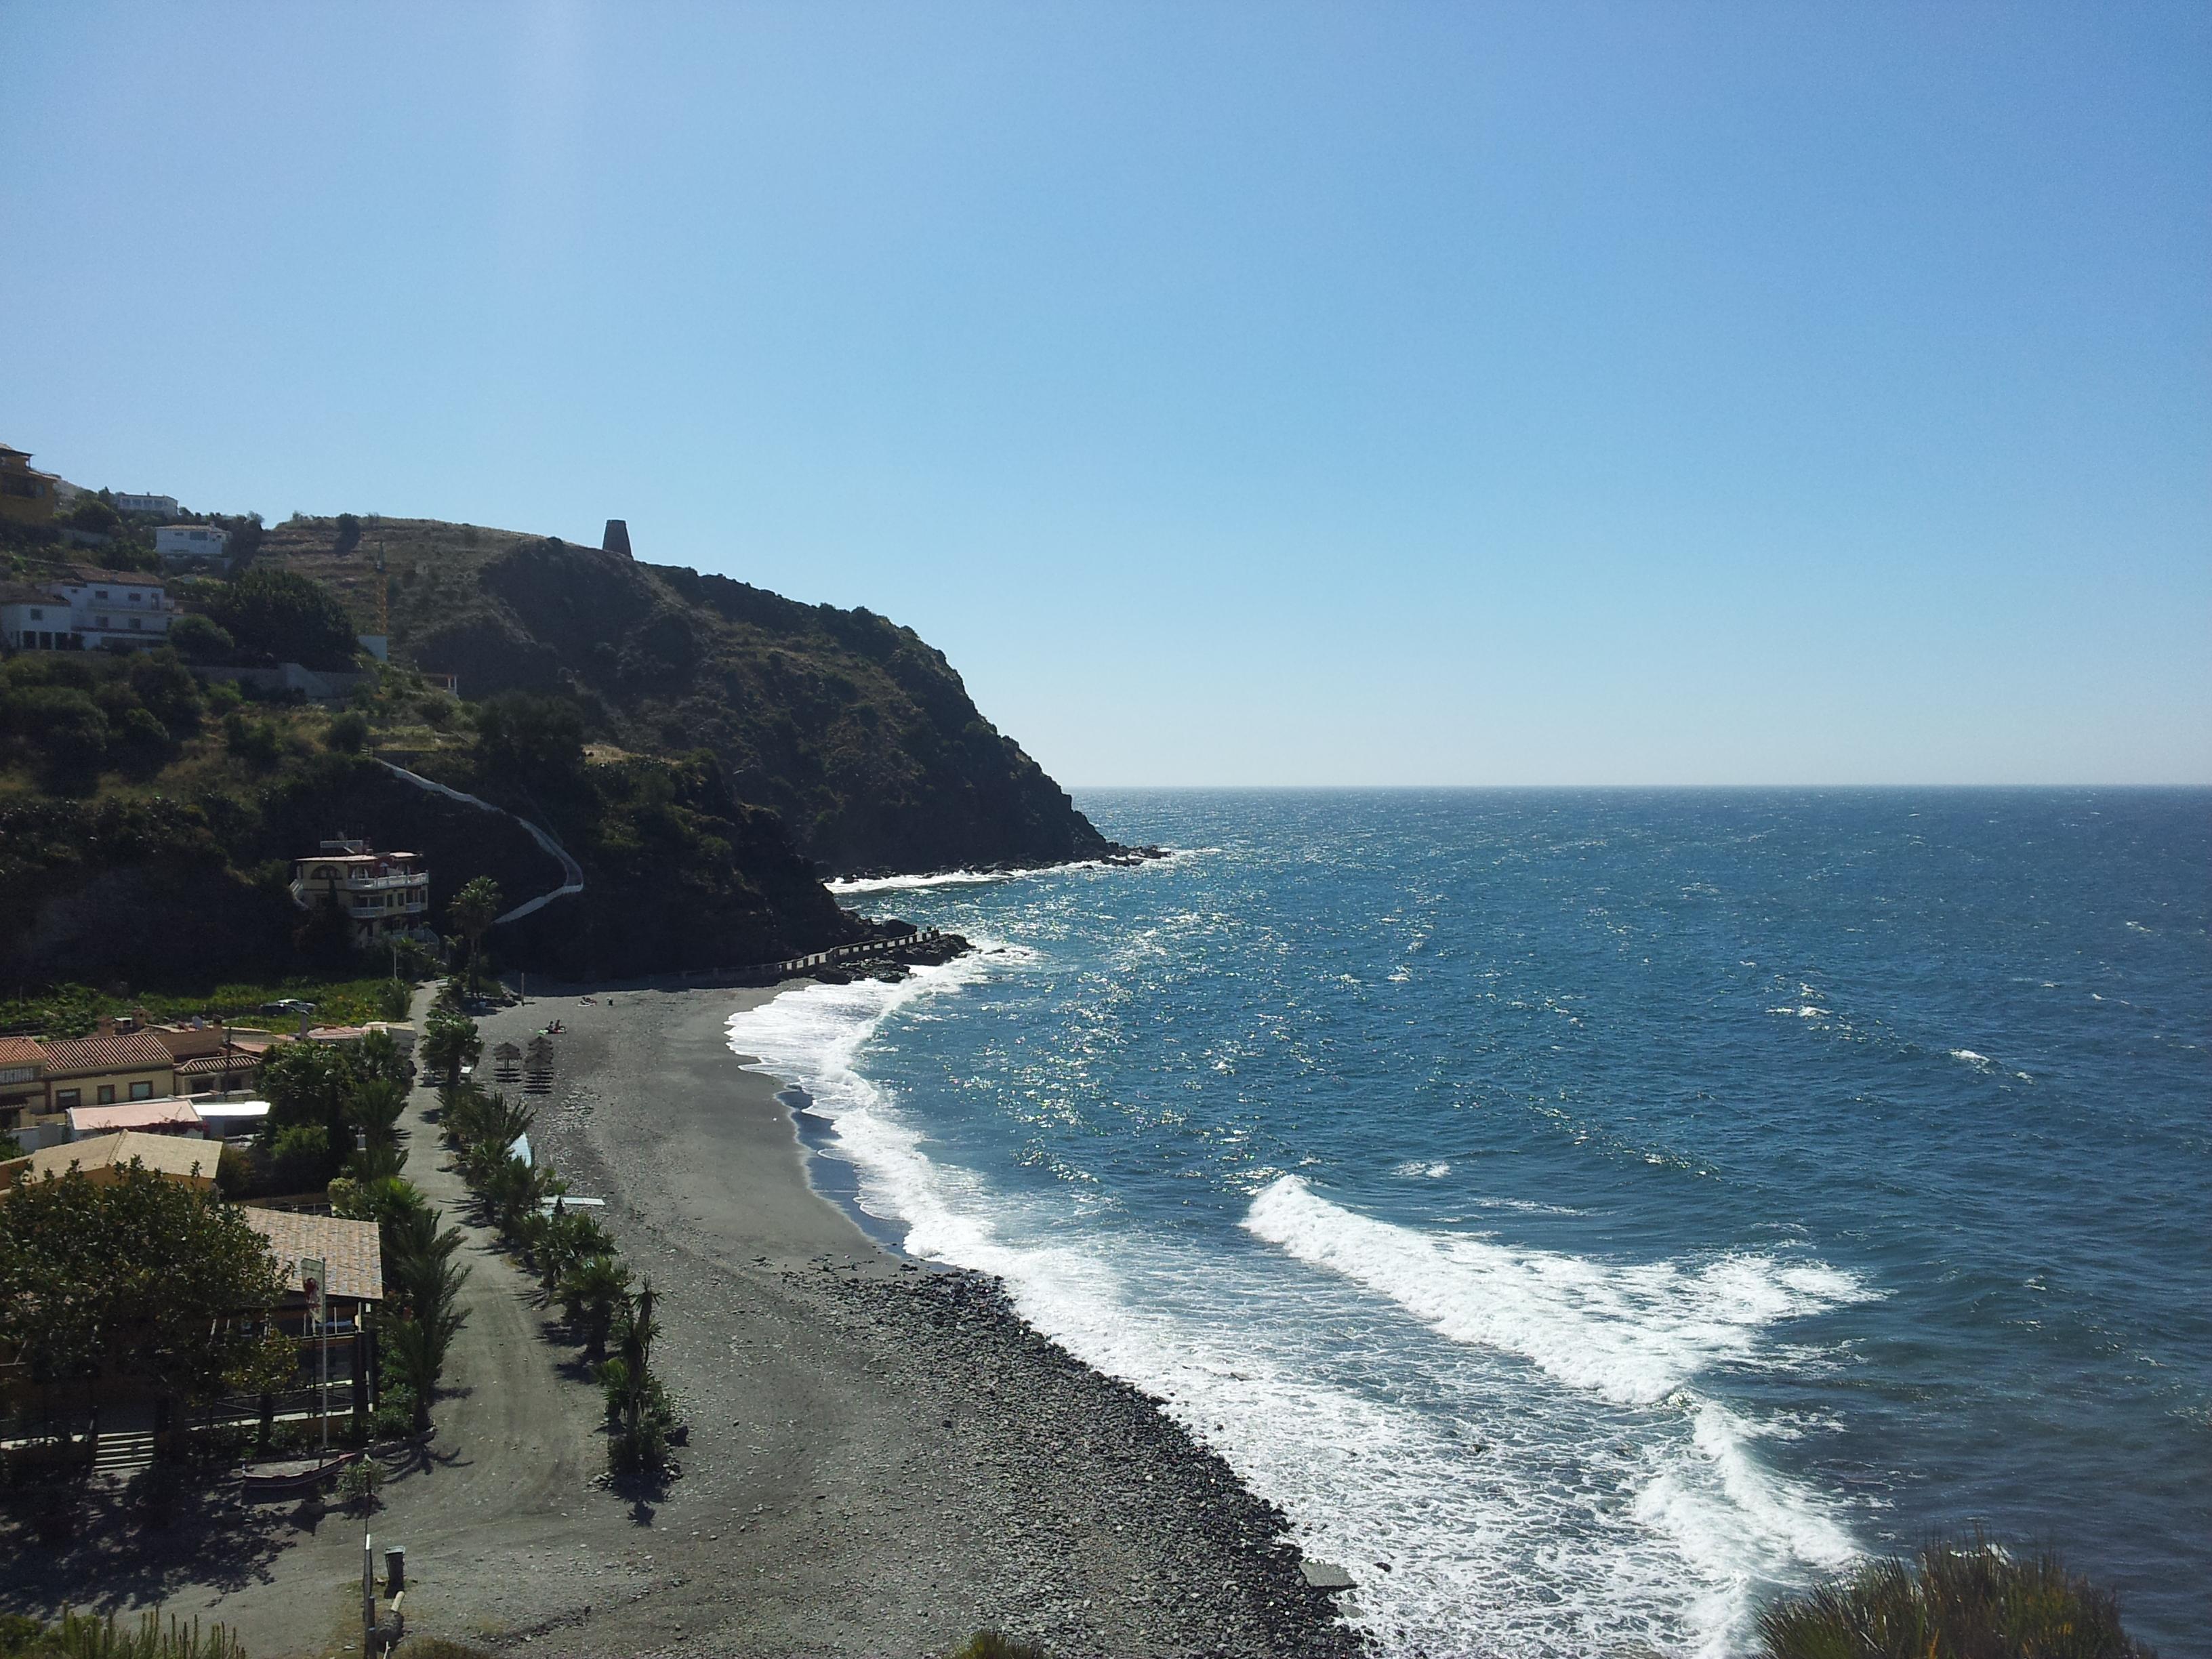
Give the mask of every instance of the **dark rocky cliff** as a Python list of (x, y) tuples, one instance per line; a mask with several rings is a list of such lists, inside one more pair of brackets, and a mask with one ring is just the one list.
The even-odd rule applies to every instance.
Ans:
[(1041, 767), (980, 714), (947, 660), (912, 631), (867, 611), (804, 605), (738, 581), (543, 538), (427, 520), (372, 520), (343, 550), (334, 520), (301, 520), (270, 529), (259, 556), (347, 591), (363, 620), (375, 614), (376, 559), (382, 558), (394, 657), (459, 677), (464, 697), (514, 690), (566, 693), (580, 702), (592, 740), (650, 755), (710, 750), (739, 800), (777, 812), (800, 852), (834, 873), (1048, 863), (1104, 853), (1109, 845)]

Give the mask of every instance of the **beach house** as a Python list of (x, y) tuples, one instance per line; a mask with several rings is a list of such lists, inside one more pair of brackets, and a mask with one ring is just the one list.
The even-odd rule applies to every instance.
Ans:
[(317, 855), (295, 860), (295, 876), (290, 888), (295, 902), (306, 909), (334, 906), (349, 922), (352, 943), (359, 949), (378, 945), (397, 937), (428, 937), (429, 873), (426, 862), (419, 854), (403, 852), (378, 854), (366, 840), (338, 838), (324, 841)]

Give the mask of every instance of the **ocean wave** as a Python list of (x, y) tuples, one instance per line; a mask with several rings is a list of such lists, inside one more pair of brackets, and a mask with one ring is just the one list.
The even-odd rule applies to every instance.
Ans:
[(1336, 1272), (1386, 1297), (1449, 1340), (1517, 1354), (1557, 1381), (1624, 1405), (1653, 1405), (1716, 1364), (1751, 1363), (1765, 1327), (1872, 1297), (1853, 1275), (1816, 1261), (1792, 1262), (1759, 1255), (1729, 1254), (1696, 1267), (1673, 1262), (1608, 1264), (1563, 1253), (1518, 1249), (1468, 1236), (1431, 1234), (1364, 1217), (1320, 1198), (1302, 1177), (1285, 1175), (1254, 1198), (1243, 1225), (1253, 1234), (1310, 1265)]

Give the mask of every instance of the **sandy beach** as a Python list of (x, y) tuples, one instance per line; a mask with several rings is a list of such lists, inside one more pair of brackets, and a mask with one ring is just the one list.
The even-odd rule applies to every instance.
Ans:
[[(650, 1492), (615, 1491), (606, 1484), (598, 1392), (529, 1279), (470, 1225), (470, 1321), (455, 1346), (434, 1440), (399, 1469), (375, 1516), (283, 1508), (183, 1520), (151, 1549), (88, 1539), (57, 1554), (27, 1550), (4, 1602), (11, 1608), (155, 1606), (232, 1625), (256, 1659), (349, 1650), (362, 1529), (409, 1549), (410, 1632), (511, 1652), (584, 1656), (940, 1655), (985, 1626), (1043, 1642), (1055, 1656), (1346, 1654), (1358, 1650), (1323, 1594), (1306, 1589), (1280, 1517), (1137, 1392), (1083, 1366), (1030, 1328), (984, 1280), (929, 1269), (884, 1251), (808, 1182), (806, 1155), (775, 1080), (745, 1071), (724, 1036), (729, 1015), (772, 991), (617, 988), (532, 999), (482, 1020), (488, 1048), (561, 1019), (555, 1092), (540, 1099), (532, 1144), (603, 1211), (629, 1261), (662, 1296), (659, 1364), (690, 1428), (678, 1477)], [(410, 1114), (410, 1175), (458, 1222), (465, 1196), (422, 1115), (435, 1096), (419, 1088)]]

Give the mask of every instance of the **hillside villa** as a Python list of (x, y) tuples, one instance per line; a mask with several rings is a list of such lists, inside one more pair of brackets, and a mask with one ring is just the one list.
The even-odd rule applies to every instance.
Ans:
[(20, 524), (40, 525), (52, 521), (58, 504), (59, 477), (36, 471), (29, 466), (30, 453), (0, 443), (0, 520)]
[(0, 584), (0, 644), (10, 650), (94, 650), (111, 647), (147, 650), (163, 643), (177, 610), (161, 579), (137, 573), (66, 566), (28, 581)]
[(426, 862), (419, 854), (399, 852), (379, 854), (365, 839), (324, 840), (318, 855), (295, 860), (295, 877), (289, 890), (302, 909), (333, 905), (350, 921), (352, 942), (356, 948), (373, 948), (397, 937), (428, 938), (429, 876)]

